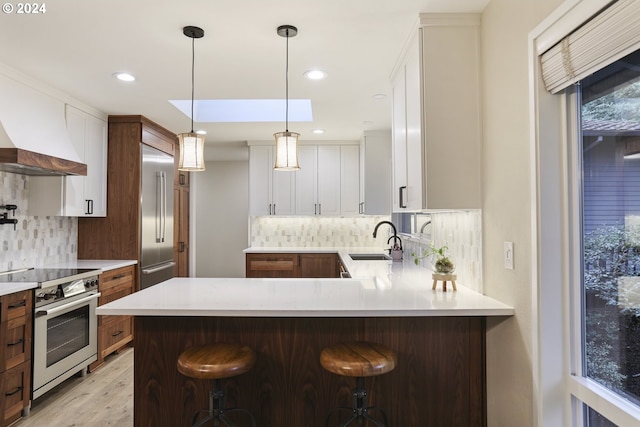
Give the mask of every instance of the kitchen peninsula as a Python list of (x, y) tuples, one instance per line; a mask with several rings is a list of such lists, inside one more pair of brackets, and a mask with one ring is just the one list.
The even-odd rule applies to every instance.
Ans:
[(252, 347), (258, 355), (256, 365), (246, 374), (226, 380), (227, 405), (249, 408), (260, 426), (319, 426), (333, 406), (351, 406), (351, 381), (327, 372), (320, 367), (319, 356), (323, 347), (343, 340), (362, 339), (385, 343), (398, 353), (398, 365), (394, 372), (367, 380), (371, 403), (385, 408), (392, 426), (486, 426), (485, 363), (485, 316), (512, 316), (514, 309), (459, 285), (457, 292), (431, 291), (431, 271), (405, 263), (351, 261), (346, 253), (339, 253), (347, 268), (371, 275), (345, 279), (274, 279), (174, 278), (98, 308), (98, 315), (135, 315), (134, 398), (135, 426), (165, 425), (188, 426), (194, 412), (208, 406), (208, 394), (211, 384), (182, 376), (175, 368), (178, 355), (189, 346), (222, 341), (241, 342)]
[(334, 406), (351, 406), (351, 380), (323, 371), (318, 360), (323, 347), (342, 341), (359, 339), (380, 342), (394, 349), (398, 355), (398, 366), (393, 372), (367, 380), (371, 404), (385, 408), (391, 426), (486, 426), (485, 359), (485, 316), (512, 316), (513, 308), (461, 286), (457, 292), (431, 291), (431, 271), (404, 263), (352, 261), (345, 252), (339, 256), (348, 268), (363, 273), (367, 262), (370, 275), (345, 279), (272, 279), (174, 278), (98, 308), (98, 315), (135, 315), (134, 396), (134, 423), (136, 427), (156, 425), (188, 426), (194, 412), (207, 407), (210, 384), (182, 376), (176, 369), (176, 361), (182, 351), (193, 345), (227, 341), (247, 344), (257, 352), (258, 359), (251, 372), (225, 381), (228, 405), (249, 408), (260, 426), (318, 426)]

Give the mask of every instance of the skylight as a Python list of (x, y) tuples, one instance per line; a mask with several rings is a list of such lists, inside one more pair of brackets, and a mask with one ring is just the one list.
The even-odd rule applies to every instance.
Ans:
[[(220, 99), (216, 100), (194, 100), (194, 122), (205, 123), (254, 122), (284, 122), (286, 103), (284, 99)], [(311, 99), (289, 99), (289, 113), (288, 118), (289, 122), (313, 122)], [(191, 114), (191, 100), (170, 100), (169, 102), (189, 118)]]

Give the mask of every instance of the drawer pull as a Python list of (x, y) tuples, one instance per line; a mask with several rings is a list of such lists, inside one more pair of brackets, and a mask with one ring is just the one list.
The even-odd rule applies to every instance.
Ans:
[(24, 339), (19, 339), (18, 341), (10, 343), (7, 343), (7, 346), (10, 347), (21, 344), (25, 342)]
[(120, 335), (124, 333), (124, 332), (125, 331), (121, 330), (117, 332), (113, 334), (112, 333), (112, 337), (115, 337)]
[(5, 396), (11, 396), (17, 393), (22, 391), (24, 387), (20, 386), (15, 389), (9, 392), (5, 393)]
[(127, 275), (125, 274), (119, 274), (114, 276), (110, 279), (113, 280), (117, 280), (125, 277)]
[(26, 300), (22, 300), (22, 301), (12, 304), (9, 304), (8, 307), (10, 309), (15, 309), (21, 307), (25, 307), (27, 303)]

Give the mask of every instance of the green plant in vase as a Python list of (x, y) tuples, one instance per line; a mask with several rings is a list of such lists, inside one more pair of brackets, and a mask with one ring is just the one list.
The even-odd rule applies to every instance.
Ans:
[(455, 269), (455, 265), (450, 255), (447, 255), (448, 246), (444, 245), (440, 247), (436, 247), (432, 241), (429, 249), (424, 249), (422, 255), (418, 255), (414, 252), (411, 254), (414, 258), (414, 264), (419, 265), (419, 260), (432, 256), (434, 257), (432, 262), (434, 269), (437, 273), (448, 274), (453, 273)]

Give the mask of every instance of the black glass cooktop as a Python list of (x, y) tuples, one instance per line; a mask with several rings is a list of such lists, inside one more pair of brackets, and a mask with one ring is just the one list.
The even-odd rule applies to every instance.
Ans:
[(0, 274), (0, 282), (11, 283), (37, 282), (41, 285), (60, 283), (81, 279), (99, 274), (101, 270), (91, 269), (57, 268), (33, 268), (22, 271), (18, 271), (10, 274)]

